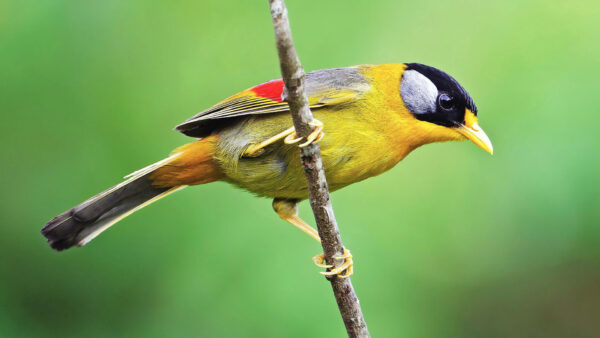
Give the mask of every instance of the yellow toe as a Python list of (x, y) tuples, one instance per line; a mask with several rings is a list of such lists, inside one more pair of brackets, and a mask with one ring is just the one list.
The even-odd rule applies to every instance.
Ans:
[(343, 263), (336, 267), (329, 265), (322, 264), (325, 261), (324, 254), (320, 254), (312, 258), (317, 266), (330, 269), (329, 271), (319, 272), (323, 275), (328, 276), (332, 276), (336, 275), (340, 278), (346, 278), (352, 276), (354, 273), (354, 265), (350, 251), (344, 248), (344, 251), (342, 255), (332, 257), (337, 261), (343, 261)]

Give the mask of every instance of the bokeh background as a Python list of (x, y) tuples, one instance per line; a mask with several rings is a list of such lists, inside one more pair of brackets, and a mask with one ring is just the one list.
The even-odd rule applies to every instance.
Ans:
[[(131, 1), (1, 0), (0, 5), (0, 111), (2, 115), (0, 197), (0, 336), (254, 337), (344, 337), (344, 330), (329, 286), (309, 259), (321, 249), (315, 242), (282, 221), (271, 210), (270, 202), (221, 183), (186, 189), (126, 219), (86, 247), (57, 253), (49, 249), (39, 231), (46, 221), (88, 197), (120, 181), (120, 177), (161, 158), (188, 139), (171, 128), (197, 112), (242, 89), (280, 76), (267, 1)], [(597, 337), (600, 331), (600, 197), (599, 77), (600, 71), (600, 3), (596, 1), (352, 1), (288, 0), (296, 46), (306, 70), (374, 63), (420, 62), (438, 67), (455, 76), (471, 93), (480, 109), (480, 122), (494, 143), (496, 154), (492, 157), (468, 142), (429, 145), (417, 150), (390, 172), (332, 194), (333, 202), (344, 240), (355, 256), (356, 274), (353, 278), (373, 337)], [(304, 202), (300, 213), (313, 223), (309, 207)]]

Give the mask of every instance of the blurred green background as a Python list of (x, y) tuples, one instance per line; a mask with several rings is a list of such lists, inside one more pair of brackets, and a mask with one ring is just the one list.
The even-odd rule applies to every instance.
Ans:
[[(232, 337), (343, 337), (345, 333), (329, 286), (309, 259), (321, 249), (315, 242), (277, 218), (268, 201), (221, 183), (186, 189), (126, 219), (85, 248), (56, 253), (49, 249), (39, 231), (48, 219), (119, 181), (122, 176), (160, 159), (188, 139), (171, 128), (197, 112), (238, 91), (280, 75), (267, 1), (119, 1), (1, 0), (0, 5), (0, 96), (2, 160), (0, 219), (0, 336), (82, 337), (109, 336), (146, 337), (185, 336)], [(373, 337), (597, 337), (600, 330), (600, 245), (599, 148), (600, 3), (596, 1), (347, 1), (288, 0), (296, 46), (306, 70), (374, 63), (420, 62), (438, 67), (455, 76), (470, 92), (479, 107), (480, 122), (494, 143), (496, 154), (492, 157), (468, 142), (430, 145), (418, 150), (390, 172), (332, 194), (333, 202), (344, 240), (355, 256), (356, 273), (353, 279)], [(313, 223), (306, 201), (300, 213)]]

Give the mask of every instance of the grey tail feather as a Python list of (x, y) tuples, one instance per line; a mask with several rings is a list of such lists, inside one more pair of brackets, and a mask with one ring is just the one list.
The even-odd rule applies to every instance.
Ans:
[(41, 232), (47, 239), (50, 246), (54, 249), (59, 251), (64, 250), (76, 245), (83, 246), (109, 227), (123, 218), (137, 210), (173, 192), (186, 186), (168, 187), (154, 187), (148, 176), (156, 167), (150, 166), (147, 170), (143, 169), (133, 174), (131, 178), (95, 196), (50, 220), (44, 227)]

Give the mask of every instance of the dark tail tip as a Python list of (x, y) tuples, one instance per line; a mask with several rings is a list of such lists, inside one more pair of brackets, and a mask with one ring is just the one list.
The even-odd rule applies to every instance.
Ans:
[(132, 210), (152, 199), (170, 190), (171, 187), (158, 188), (153, 186), (147, 175), (130, 179), (91, 198), (50, 220), (41, 230), (42, 235), (46, 237), (50, 246), (58, 252), (74, 246), (82, 246)]
[(72, 218), (73, 211), (72, 209), (60, 215), (55, 217), (51, 220), (42, 228), (41, 233), (47, 240), (52, 249), (59, 251), (67, 249), (77, 244), (76, 238), (84, 225), (79, 223)]

